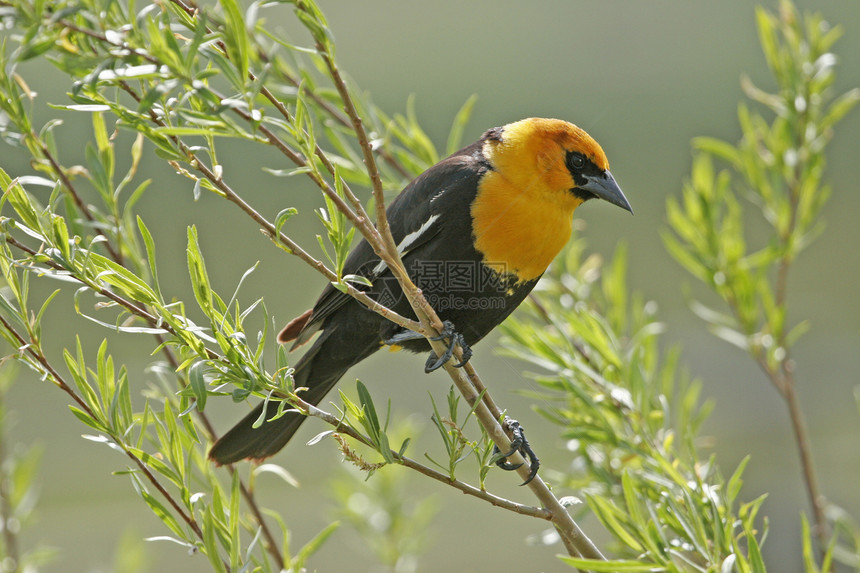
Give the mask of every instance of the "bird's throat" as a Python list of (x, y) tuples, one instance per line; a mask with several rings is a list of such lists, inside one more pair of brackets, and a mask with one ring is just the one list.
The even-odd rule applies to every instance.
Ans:
[(512, 184), (494, 170), (486, 174), (480, 183), (478, 193), (471, 210), (475, 246), (483, 256), (483, 261), (495, 269), (503, 268), (507, 273), (514, 273), (520, 282), (531, 281), (541, 276), (569, 239), (571, 233), (573, 211), (583, 201), (567, 191), (560, 192), (541, 188), (539, 181), (525, 188)]

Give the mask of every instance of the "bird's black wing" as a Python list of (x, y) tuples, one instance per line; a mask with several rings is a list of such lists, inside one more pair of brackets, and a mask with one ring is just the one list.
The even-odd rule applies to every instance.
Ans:
[[(484, 138), (438, 163), (417, 177), (394, 200), (386, 211), (393, 238), (403, 256), (425, 244), (438, 235), (442, 228), (457, 219), (457, 227), (464, 225), (462, 240), (470, 242), (469, 209), (477, 190), (478, 181), (488, 167), (481, 153)], [(368, 242), (363, 239), (348, 256), (344, 269), (344, 275), (357, 275), (365, 277), (375, 284), (393, 278), (391, 272), (375, 253)], [(328, 284), (314, 306), (310, 317), (296, 339), (296, 346), (306, 342), (314, 333), (325, 325), (325, 321), (353, 297)]]

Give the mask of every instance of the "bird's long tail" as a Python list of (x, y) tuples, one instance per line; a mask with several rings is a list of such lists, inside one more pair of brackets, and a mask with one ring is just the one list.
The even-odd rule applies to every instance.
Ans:
[[(261, 460), (273, 455), (283, 448), (307, 417), (297, 412), (290, 412), (275, 420), (265, 422), (257, 428), (252, 427), (262, 414), (264, 404), (262, 403), (213, 444), (208, 457), (219, 465), (232, 463), (245, 459)], [(351, 366), (374, 352), (379, 347), (371, 345), (364, 352), (350, 355), (348, 359), (338, 360), (340, 353), (335, 350), (340, 341), (324, 332), (296, 365), (294, 374), (295, 388), (305, 387), (309, 389), (300, 394), (301, 399), (316, 406)], [(277, 409), (271, 403), (268, 408), (267, 417), (273, 416)]]

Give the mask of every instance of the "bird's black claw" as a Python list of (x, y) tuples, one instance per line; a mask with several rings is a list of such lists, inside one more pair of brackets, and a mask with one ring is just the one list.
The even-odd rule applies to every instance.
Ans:
[(524, 430), (517, 420), (506, 418), (502, 425), (506, 431), (512, 434), (511, 449), (509, 452), (502, 454), (498, 447), (494, 447), (494, 454), (501, 454), (501, 457), (496, 461), (496, 465), (502, 469), (508, 471), (516, 470), (524, 464), (513, 464), (507, 461), (507, 457), (518, 451), (521, 455), (529, 460), (530, 471), (525, 481), (521, 485), (526, 485), (532, 481), (536, 475), (540, 466), (540, 462), (530, 445), (524, 434)]
[(450, 341), (445, 351), (441, 357), (437, 357), (432, 351), (425, 365), (425, 373), (429, 373), (435, 371), (447, 362), (453, 354), (455, 348), (458, 344), (462, 349), (463, 360), (454, 366), (458, 368), (462, 367), (468, 362), (472, 355), (471, 349), (465, 340), (462, 334), (456, 332), (453, 324), (449, 321), (444, 321), (443, 325), (444, 327), (441, 333), (435, 337), (431, 337), (431, 340), (448, 340)]

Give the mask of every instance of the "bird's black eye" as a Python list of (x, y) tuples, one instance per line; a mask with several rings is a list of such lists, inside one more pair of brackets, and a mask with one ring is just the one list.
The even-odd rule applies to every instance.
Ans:
[(570, 169), (578, 171), (583, 169), (586, 165), (586, 161), (585, 157), (581, 154), (577, 153), (570, 153), (568, 157), (568, 164)]

